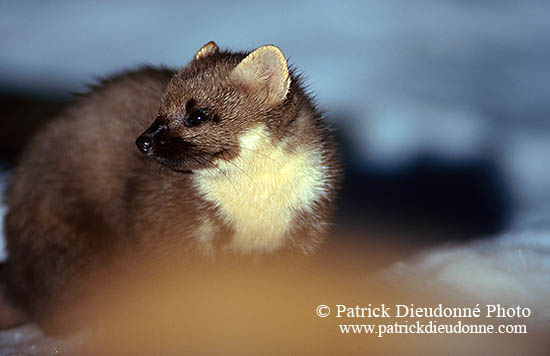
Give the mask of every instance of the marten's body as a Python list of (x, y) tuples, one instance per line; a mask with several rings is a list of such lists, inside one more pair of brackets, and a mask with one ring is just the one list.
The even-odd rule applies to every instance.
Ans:
[(136, 250), (136, 255), (164, 249), (193, 255), (256, 255), (293, 251), (303, 254), (312, 251), (323, 238), (329, 224), (339, 171), (332, 141), (319, 113), (295, 76), (290, 72), (280, 50), (273, 46), (264, 46), (251, 53), (221, 52), (212, 41), (199, 50), (192, 61), (180, 71), (146, 68), (109, 79), (78, 100), (65, 113), (42, 130), (26, 150), (13, 175), (6, 194), (7, 213), (5, 228), (9, 256), (3, 270), (6, 297), (35, 321), (47, 321), (66, 305), (72, 305), (87, 291), (83, 277), (88, 271), (107, 265), (122, 251)]

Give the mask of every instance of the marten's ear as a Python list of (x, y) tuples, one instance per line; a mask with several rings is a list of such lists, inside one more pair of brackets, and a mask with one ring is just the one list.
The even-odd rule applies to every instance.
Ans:
[(218, 52), (219, 48), (214, 41), (210, 41), (201, 47), (196, 53), (194, 57), (195, 60), (201, 59), (211, 55), (217, 52)]
[(231, 80), (260, 95), (265, 95), (266, 102), (270, 104), (276, 104), (281, 102), (286, 98), (290, 85), (290, 79), (288, 67), (285, 57), (278, 47), (271, 45), (265, 45), (255, 50), (242, 60), (230, 74)]

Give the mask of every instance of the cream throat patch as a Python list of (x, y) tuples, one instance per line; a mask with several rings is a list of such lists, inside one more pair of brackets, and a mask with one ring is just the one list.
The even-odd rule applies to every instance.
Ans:
[(263, 125), (259, 125), (243, 134), (239, 141), (241, 149), (238, 157), (228, 162), (221, 160), (216, 162), (217, 168), (198, 170), (194, 178), (195, 185), (203, 197), (215, 205), (219, 210), (220, 217), (234, 232), (229, 248), (238, 252), (264, 251), (268, 252), (273, 251), (282, 246), (289, 234), (291, 225), (296, 214), (301, 211), (311, 212), (313, 203), (323, 195), (327, 193), (328, 187), (325, 176), (321, 152), (313, 148), (309, 150), (300, 148), (291, 152), (285, 149), (285, 142), (275, 145), (271, 141), (267, 128)]

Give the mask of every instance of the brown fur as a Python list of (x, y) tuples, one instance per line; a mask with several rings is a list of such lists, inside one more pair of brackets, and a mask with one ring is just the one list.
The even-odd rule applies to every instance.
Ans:
[[(217, 207), (203, 198), (192, 182), (193, 171), (216, 166), (216, 162), (232, 160), (240, 154), (239, 137), (256, 124), (264, 124), (269, 130), (273, 144), (284, 141), (289, 153), (304, 147), (320, 150), (328, 192), (313, 202), (312, 211), (297, 211), (287, 242), (276, 251), (311, 251), (326, 233), (330, 220), (339, 172), (334, 147), (328, 129), (295, 73), (290, 72), (290, 88), (281, 101), (266, 100), (266, 92), (231, 79), (229, 74), (248, 54), (219, 51), (216, 45), (206, 44), (197, 54), (194, 60), (178, 72), (165, 69), (146, 68), (122, 74), (102, 82), (86, 95), (81, 97), (59, 117), (40, 132), (26, 150), (11, 179), (6, 196), (8, 211), (6, 222), (8, 258), (3, 271), (7, 295), (14, 304), (50, 331), (74, 329), (67, 311), (77, 306), (80, 300), (91, 293), (86, 278), (105, 278), (93, 274), (125, 256), (136, 264), (146, 256), (194, 255), (197, 243), (192, 236), (206, 216), (217, 233), (214, 246), (219, 253), (231, 239), (232, 228), (220, 219)], [(149, 127), (156, 115), (156, 125), (166, 125), (162, 139), (171, 143), (147, 156), (137, 151), (134, 140)], [(189, 128), (182, 123), (192, 110), (208, 109), (211, 120), (202, 126)]]

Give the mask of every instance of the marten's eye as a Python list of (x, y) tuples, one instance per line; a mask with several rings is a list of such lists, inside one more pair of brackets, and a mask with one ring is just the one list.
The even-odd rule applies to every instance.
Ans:
[(184, 121), (184, 125), (187, 127), (196, 127), (201, 125), (205, 123), (209, 118), (209, 113), (205, 110), (200, 109), (192, 111), (188, 116), (185, 117)]

